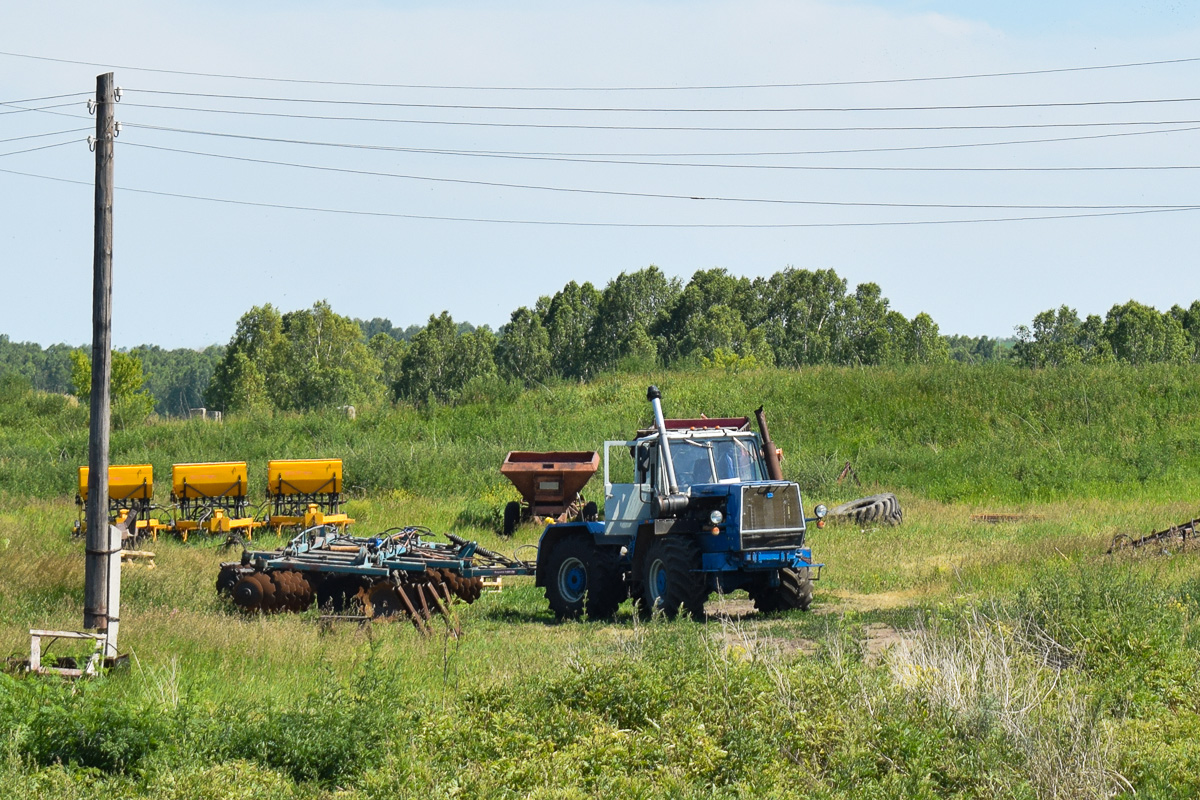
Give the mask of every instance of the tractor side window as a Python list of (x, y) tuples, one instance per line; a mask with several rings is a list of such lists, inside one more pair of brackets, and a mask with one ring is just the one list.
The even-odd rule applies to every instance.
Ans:
[(635, 475), (634, 448), (622, 446), (614, 446), (609, 449), (608, 454), (609, 463), (607, 480), (613, 484), (632, 484), (637, 482)]
[(657, 449), (647, 442), (641, 442), (634, 448), (636, 465), (636, 482), (645, 485), (653, 485), (656, 477), (656, 457)]

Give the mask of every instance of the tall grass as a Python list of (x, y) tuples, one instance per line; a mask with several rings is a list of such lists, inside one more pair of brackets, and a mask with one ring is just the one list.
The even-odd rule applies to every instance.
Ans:
[[(508, 491), (496, 468), (509, 449), (595, 449), (605, 439), (626, 437), (651, 420), (644, 387), (653, 381), (663, 387), (668, 415), (744, 415), (765, 404), (774, 436), (785, 451), (784, 471), (812, 494), (833, 500), (854, 495), (858, 488), (835, 480), (847, 461), (867, 485), (906, 490), (932, 499), (1008, 503), (1135, 495), (1153, 498), (1200, 492), (1200, 370), (1195, 367), (1090, 367), (1032, 372), (1003, 365), (935, 367), (750, 371), (735, 374), (707, 371), (604, 376), (588, 384), (561, 383), (422, 411), (403, 405), (364, 409), (354, 421), (336, 413), (230, 418), (222, 424), (199, 421), (158, 421), (113, 431), (111, 456), (116, 463), (150, 462), (163, 482), (175, 461), (248, 460), (259, 491), (265, 483), (265, 463), (269, 458), (335, 456), (345, 458), (348, 483), (373, 491), (399, 488), (427, 496), (498, 496)], [(27, 401), (0, 430), (0, 492), (47, 497), (73, 494), (75, 469), (86, 459), (87, 434), (78, 408), (31, 409)]]
[[(645, 385), (659, 383), (671, 414), (741, 415), (765, 404), (789, 474), (802, 482), (811, 504), (885, 488), (901, 491), (906, 523), (897, 529), (813, 528), (809, 540), (827, 566), (809, 614), (642, 622), (626, 604), (613, 623), (554, 623), (541, 591), (525, 578), (458, 610), (465, 635), (423, 637), (406, 624), (321, 626), (315, 614), (245, 617), (212, 591), (218, 563), (233, 557), (212, 540), (159, 541), (155, 569), (123, 569), (122, 648), (134, 656), (131, 668), (79, 685), (0, 675), (0, 796), (221, 798), (578, 797), (1052, 798), (1110, 796), (1200, 797), (1200, 705), (1192, 688), (1200, 667), (1200, 562), (1188, 551), (1103, 555), (1113, 534), (1157, 528), (1194, 514), (1200, 487), (1197, 372), (1188, 368), (1111, 368), (1053, 372), (951, 366), (935, 368), (611, 375), (586, 385), (559, 384), (453, 407), (364, 409), (354, 421), (333, 413), (150, 423), (113, 431), (113, 461), (154, 463), (162, 498), (172, 462), (245, 458), (261, 493), (266, 459), (340, 455), (353, 490), (349, 510), (364, 531), (411, 523), (460, 532), (502, 551), (537, 541), (536, 526), (523, 526), (511, 542), (495, 536), (495, 513), (514, 493), (497, 471), (507, 449), (590, 449), (648, 423)], [(67, 404), (28, 398), (0, 409), (0, 651), (21, 654), (31, 627), (77, 627), (82, 605), (83, 543), (69, 538), (75, 471), (86, 447), (85, 419)], [(863, 653), (863, 640), (882, 625), (894, 628), (897, 645), (880, 661)], [(1036, 512), (1036, 517), (997, 527), (968, 521), (979, 509)], [(835, 481), (846, 460), (865, 481), (862, 488)]]

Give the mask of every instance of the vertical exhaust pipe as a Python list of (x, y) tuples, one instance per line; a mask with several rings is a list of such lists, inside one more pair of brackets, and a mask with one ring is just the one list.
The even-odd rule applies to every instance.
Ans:
[(665, 421), (661, 404), (661, 391), (653, 385), (648, 388), (647, 399), (651, 402), (655, 419), (655, 424), (660, 440), (660, 449), (664, 458), (668, 482), (669, 493), (673, 495), (678, 493), (678, 484), (669, 444)]
[(776, 445), (771, 439), (766, 420), (763, 406), (759, 406), (755, 413), (761, 434), (763, 454), (769, 478), (778, 481), (783, 481), (784, 479)]
[(657, 495), (655, 512), (657, 517), (674, 516), (686, 510), (689, 500), (688, 496), (680, 493), (672, 458), (666, 426), (661, 404), (661, 391), (653, 385), (648, 388), (647, 397), (652, 406), (655, 418), (655, 425), (658, 432), (660, 443), (659, 449), (663, 459), (668, 483), (668, 495)]

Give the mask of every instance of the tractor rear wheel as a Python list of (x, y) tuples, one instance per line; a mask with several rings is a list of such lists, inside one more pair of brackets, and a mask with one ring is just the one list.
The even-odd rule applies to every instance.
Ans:
[(704, 617), (704, 604), (709, 594), (705, 577), (701, 570), (701, 553), (698, 543), (689, 537), (667, 535), (652, 543), (643, 565), (641, 584), (641, 600), (646, 611), (650, 613), (660, 609), (669, 619), (675, 618), (680, 607), (698, 621)]
[(779, 571), (780, 585), (772, 587), (765, 582), (748, 586), (748, 592), (757, 609), (764, 613), (793, 610), (807, 610), (812, 602), (813, 591), (808, 568), (798, 569), (784, 568)]
[(558, 620), (579, 618), (586, 609), (589, 617), (595, 619), (613, 616), (622, 598), (620, 576), (616, 553), (610, 548), (599, 548), (583, 536), (571, 536), (555, 545), (547, 557), (545, 564), (545, 595)]

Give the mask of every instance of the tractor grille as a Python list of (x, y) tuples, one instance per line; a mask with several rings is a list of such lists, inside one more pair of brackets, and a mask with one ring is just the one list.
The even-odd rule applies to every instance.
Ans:
[(777, 484), (769, 486), (745, 486), (742, 492), (742, 549), (756, 549), (798, 547), (803, 543), (804, 525), (798, 485), (792, 484), (781, 486)]

